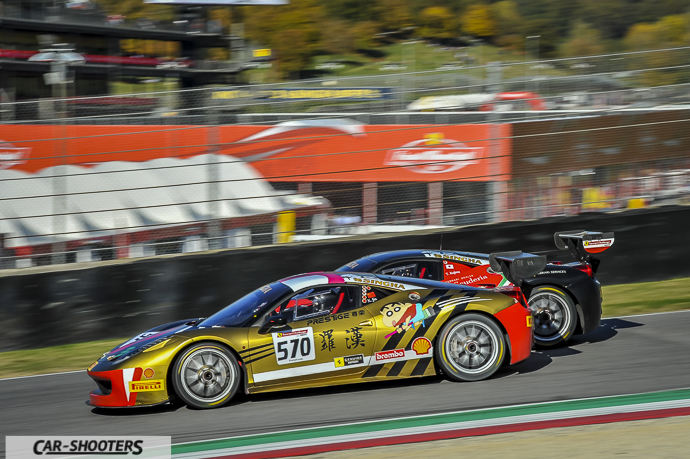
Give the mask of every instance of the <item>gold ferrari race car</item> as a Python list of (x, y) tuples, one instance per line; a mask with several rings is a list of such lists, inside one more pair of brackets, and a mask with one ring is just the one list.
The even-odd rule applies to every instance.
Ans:
[[(533, 342), (532, 316), (520, 290), (516, 287), (484, 289), (426, 280), (362, 273), (313, 273), (294, 276), (261, 287), (207, 318), (174, 322), (151, 329), (123, 343), (101, 357), (87, 369), (98, 388), (90, 394), (89, 404), (96, 407), (123, 407), (156, 405), (178, 399), (193, 408), (212, 408), (227, 404), (239, 390), (251, 393), (433, 375), (440, 369), (449, 378), (459, 381), (476, 381), (489, 377), (503, 364), (515, 364), (529, 357)], [(515, 281), (541, 270), (546, 262), (538, 257), (519, 257), (513, 253), (508, 257), (499, 256), (494, 260), (510, 273)]]

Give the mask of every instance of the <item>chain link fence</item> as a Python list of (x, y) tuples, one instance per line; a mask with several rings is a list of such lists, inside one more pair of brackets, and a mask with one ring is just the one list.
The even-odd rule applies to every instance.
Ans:
[(410, 68), (382, 69), (382, 75), (191, 89), (88, 97), (64, 97), (68, 88), (54, 88), (54, 98), (0, 103), (0, 223), (2, 268), (129, 258), (350, 236), (609, 211), (663, 204), (687, 204), (690, 199), (690, 147), (688, 135), (690, 85), (690, 46), (651, 52), (622, 53), (574, 59), (518, 61), (414, 72)]

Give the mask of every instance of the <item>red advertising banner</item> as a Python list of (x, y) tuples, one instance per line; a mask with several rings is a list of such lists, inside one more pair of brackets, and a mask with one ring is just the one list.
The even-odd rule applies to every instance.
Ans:
[(69, 164), (87, 166), (110, 161), (145, 161), (165, 157), (185, 158), (210, 153), (231, 155), (249, 162), (268, 180), (300, 182), (383, 182), (468, 180), (473, 181), (504, 181), (510, 179), (511, 125), (365, 125), (354, 123), (327, 124), (316, 121), (296, 121), (270, 126), (78, 126), (0, 126), (0, 169), (14, 169), (33, 173), (60, 164)]

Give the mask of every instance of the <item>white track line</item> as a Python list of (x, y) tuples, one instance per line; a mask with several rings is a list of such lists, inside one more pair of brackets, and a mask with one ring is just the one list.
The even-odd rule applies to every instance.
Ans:
[(45, 374), (31, 375), (27, 376), (23, 376), (4, 378), (0, 378), (0, 382), (5, 381), (21, 379), (32, 378), (46, 376), (52, 376), (70, 374), (77, 373), (86, 372), (85, 368), (84, 370), (77, 370), (73, 371), (61, 372)]
[[(611, 319), (622, 319), (629, 318), (650, 316), (671, 314), (678, 313), (689, 313), (690, 310), (683, 310), (679, 311), (671, 311), (652, 313), (624, 316), (604, 317), (603, 316), (601, 320), (603, 321)], [(78, 373), (86, 370), (77, 370), (75, 371), (61, 372), (45, 374), (41, 374), (35, 375), (4, 378), (0, 378), (0, 381), (15, 380), (17, 379), (32, 378), (44, 376), (53, 376), (67, 374)], [(0, 357), (2, 354), (0, 352)]]

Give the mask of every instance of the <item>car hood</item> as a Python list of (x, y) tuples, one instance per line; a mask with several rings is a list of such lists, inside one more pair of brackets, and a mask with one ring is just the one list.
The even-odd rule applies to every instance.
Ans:
[(172, 336), (181, 332), (196, 329), (196, 325), (202, 319), (187, 319), (168, 323), (155, 327), (140, 334), (117, 346), (110, 351), (104, 354), (101, 359), (114, 362), (124, 359), (124, 357), (139, 353), (156, 345), (168, 339)]

